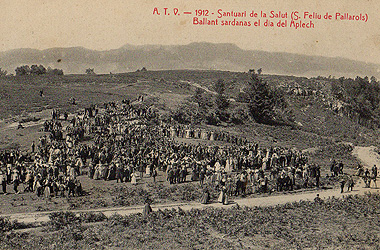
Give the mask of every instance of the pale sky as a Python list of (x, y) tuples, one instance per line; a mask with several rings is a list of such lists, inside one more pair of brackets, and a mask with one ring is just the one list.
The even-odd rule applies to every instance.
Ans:
[[(348, 58), (368, 62), (380, 63), (380, 10), (379, 3), (375, 0), (346, 0), (324, 1), (298, 0), (259, 0), (250, 1), (242, 0), (188, 1), (178, 1), (170, 0), (160, 1), (146, 0), (142, 1), (120, 0), (0, 0), (0, 51), (21, 48), (29, 48), (44, 49), (54, 47), (63, 47), (82, 46), (90, 49), (103, 50), (116, 49), (128, 43), (133, 45), (156, 44), (168, 45), (173, 44), (187, 44), (191, 42), (233, 43), (244, 49), (260, 50)], [(192, 24), (195, 9), (206, 9), (215, 14), (208, 19), (216, 19), (218, 9), (225, 11), (269, 12), (274, 11), (288, 12), (297, 11), (302, 16), (305, 11), (318, 13), (323, 16), (328, 12), (333, 15), (333, 20), (312, 20), (315, 25), (314, 29), (275, 28), (263, 27), (263, 22), (266, 18), (261, 19), (261, 27), (245, 27), (201, 26)], [(344, 20), (334, 20), (336, 12), (356, 15), (368, 14), (368, 22)], [(161, 13), (166, 6), (172, 12), (174, 7), (179, 9), (180, 16), (153, 15), (153, 10), (156, 6)], [(192, 15), (184, 15), (182, 11), (192, 11)], [(238, 20), (255, 21), (256, 19), (247, 18)], [(277, 19), (271, 19), (276, 23)]]

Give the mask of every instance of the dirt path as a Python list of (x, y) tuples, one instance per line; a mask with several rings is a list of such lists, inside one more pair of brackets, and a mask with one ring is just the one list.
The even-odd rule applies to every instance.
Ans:
[[(219, 203), (213, 203), (206, 205), (201, 204), (198, 202), (182, 203), (162, 204), (152, 205), (153, 210), (178, 208), (179, 207), (184, 210), (199, 209), (208, 207), (221, 208), (227, 208), (235, 205), (252, 207), (257, 206), (271, 206), (304, 200), (305, 201), (310, 201), (314, 199), (318, 193), (322, 199), (327, 199), (333, 197), (339, 198), (345, 195), (352, 194), (363, 194), (366, 192), (379, 192), (380, 189), (372, 189), (364, 188), (363, 182), (359, 181), (353, 191), (351, 192), (340, 193), (340, 190), (336, 189), (322, 190), (312, 190), (299, 193), (281, 194), (263, 197), (249, 198), (243, 198), (231, 200), (229, 205), (223, 205)], [(368, 167), (374, 164), (380, 166), (380, 156), (374, 151), (375, 147), (355, 147), (353, 154)], [(49, 214), (54, 211), (49, 211), (47, 212), (19, 213), (13, 214), (3, 214), (3, 216), (9, 216), (11, 220), (17, 220), (21, 222), (31, 223), (34, 222), (45, 222), (49, 220)], [(116, 213), (122, 215), (132, 214), (142, 212), (144, 206), (134, 206), (130, 207), (108, 208), (85, 210), (71, 210), (76, 213), (87, 212), (101, 212), (108, 216)]]
[[(264, 197), (250, 198), (243, 198), (231, 200), (229, 205), (223, 205), (220, 203), (213, 203), (205, 205), (198, 202), (182, 203), (162, 204), (152, 205), (153, 210), (178, 208), (179, 207), (184, 210), (199, 209), (210, 207), (219, 208), (227, 208), (235, 205), (252, 207), (257, 206), (271, 206), (300, 201), (302, 200), (307, 201), (307, 200), (311, 201), (315, 198), (317, 193), (319, 194), (322, 199), (327, 199), (333, 197), (339, 198), (345, 195), (352, 194), (363, 194), (368, 191), (375, 192), (379, 192), (379, 189), (364, 189), (362, 183), (358, 183), (360, 184), (351, 192), (340, 193), (340, 190), (335, 189), (325, 190), (315, 190), (294, 194), (276, 195)], [(47, 222), (49, 219), (49, 214), (54, 211), (50, 211), (46, 212), (21, 213), (13, 214), (5, 214), (2, 216), (9, 216), (11, 220), (16, 220), (29, 223), (36, 222)], [(108, 216), (110, 216), (116, 213), (122, 215), (127, 215), (142, 212), (143, 210), (143, 206), (134, 206), (130, 207), (108, 208), (85, 210), (72, 210), (72, 212), (80, 213), (83, 212), (101, 212)]]
[(375, 165), (378, 167), (380, 166), (380, 158), (379, 154), (374, 150), (377, 149), (373, 146), (369, 147), (355, 147), (353, 151), (353, 155), (361, 161), (364, 166), (364, 167), (371, 168)]
[(197, 83), (190, 82), (188, 83), (197, 88), (198, 88), (202, 89), (207, 92), (214, 95), (216, 95), (218, 94), (214, 91), (209, 90), (208, 88)]

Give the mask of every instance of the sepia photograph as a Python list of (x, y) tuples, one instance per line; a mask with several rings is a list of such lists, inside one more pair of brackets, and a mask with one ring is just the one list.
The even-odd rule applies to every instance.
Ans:
[(143, 0), (0, 0), (0, 197), (0, 249), (14, 250), (25, 249), (253, 249), (291, 250), (311, 249), (380, 249), (380, 195), (377, 180), (380, 155), (380, 5), (375, 0), (285, 0), (219, 0), (195, 1), (164, 0), (155, 1)]

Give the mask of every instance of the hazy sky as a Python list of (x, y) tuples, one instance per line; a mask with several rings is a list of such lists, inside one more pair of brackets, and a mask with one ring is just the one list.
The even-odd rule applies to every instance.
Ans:
[[(244, 0), (192, 1), (158, 1), (146, 0), (142, 1), (120, 0), (0, 0), (0, 51), (18, 48), (31, 48), (44, 49), (54, 47), (61, 47), (82, 46), (90, 49), (105, 50), (118, 48), (128, 43), (136, 45), (151, 44), (186, 44), (193, 42), (234, 43), (244, 49), (252, 49), (270, 51), (276, 51), (333, 57), (337, 56), (369, 62), (380, 63), (380, 9), (379, 4), (376, 0), (334, 1), (317, 0), (313, 1), (297, 0), (286, 1), (262, 0), (248, 1)], [(264, 19), (261, 20), (261, 27), (197, 26), (192, 24), (195, 9), (207, 9), (215, 14), (209, 19), (215, 19), (217, 10), (252, 11), (258, 12), (262, 10), (267, 13), (274, 11), (288, 12), (297, 11), (302, 15), (304, 11), (313, 12), (323, 15), (327, 12), (331, 13), (335, 19), (335, 12), (354, 14), (368, 14), (368, 22), (343, 20), (311, 20), (315, 23), (315, 29), (274, 28), (262, 27)], [(173, 16), (153, 15), (153, 8), (157, 6), (161, 13), (166, 6), (170, 10), (177, 7), (181, 16)], [(183, 11), (192, 11), (192, 15), (183, 15)]]

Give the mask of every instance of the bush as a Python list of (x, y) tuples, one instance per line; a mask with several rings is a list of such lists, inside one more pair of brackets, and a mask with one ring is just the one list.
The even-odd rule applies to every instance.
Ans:
[(86, 223), (99, 222), (107, 220), (107, 217), (101, 212), (86, 212), (84, 213), (80, 213), (79, 215), (80, 221)]
[(233, 123), (237, 124), (241, 124), (248, 120), (249, 120), (249, 114), (245, 108), (243, 107), (236, 107), (231, 113), (230, 121)]
[(23, 223), (21, 223), (16, 220), (11, 221), (9, 218), (5, 217), (0, 217), (0, 233), (8, 232), (12, 230), (21, 229), (22, 229), (27, 227), (27, 225)]
[(144, 204), (148, 199), (151, 202), (155, 201), (154, 200), (151, 195), (151, 192), (140, 187), (128, 188), (120, 187), (122, 188), (116, 188), (115, 191), (116, 194), (114, 198), (113, 196), (113, 201), (116, 206), (128, 206), (140, 204)]
[(49, 225), (52, 226), (55, 230), (59, 230), (64, 228), (70, 225), (77, 224), (78, 224), (82, 221), (80, 219), (75, 213), (66, 211), (68, 212), (54, 212), (49, 214), (49, 220), (50, 218)]

